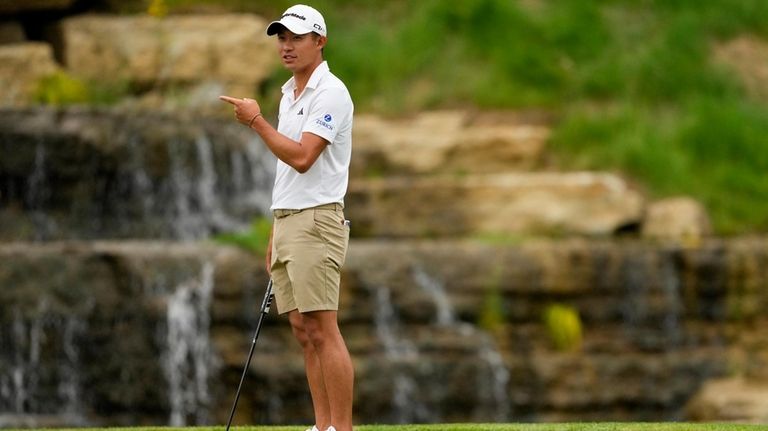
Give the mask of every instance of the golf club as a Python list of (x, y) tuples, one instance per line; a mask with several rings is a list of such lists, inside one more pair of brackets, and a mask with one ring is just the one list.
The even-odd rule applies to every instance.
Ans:
[(260, 313), (247, 360), (241, 377), (226, 428), (226, 431), (229, 431), (246, 375), (250, 365), (251, 360), (264, 318), (268, 314), (272, 299), (272, 291), (273, 283), (271, 278), (266, 289), (265, 295), (261, 306)]

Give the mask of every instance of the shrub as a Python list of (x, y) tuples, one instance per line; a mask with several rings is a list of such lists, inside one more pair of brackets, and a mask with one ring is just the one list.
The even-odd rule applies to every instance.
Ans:
[(40, 79), (36, 87), (33, 98), (35, 102), (51, 105), (65, 105), (70, 104), (83, 103), (89, 100), (89, 92), (87, 87), (84, 82), (62, 71), (58, 71)]
[(218, 242), (237, 246), (251, 252), (258, 254), (264, 254), (268, 245), (272, 226), (271, 219), (261, 217), (254, 220), (249, 230), (241, 233), (229, 233), (220, 235), (215, 238)]
[(544, 322), (549, 338), (556, 350), (561, 351), (573, 351), (581, 349), (582, 343), (582, 324), (577, 310), (573, 307), (561, 304), (552, 304), (547, 307), (544, 312)]

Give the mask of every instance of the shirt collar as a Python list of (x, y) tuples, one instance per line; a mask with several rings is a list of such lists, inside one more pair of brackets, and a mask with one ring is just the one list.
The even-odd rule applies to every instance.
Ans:
[[(322, 61), (315, 69), (310, 77), (305, 90), (308, 88), (315, 89), (323, 77), (329, 73), (329, 67), (326, 61)], [(293, 94), (293, 91), (296, 87), (295, 82), (295, 78), (291, 77), (281, 88), (284, 94)]]

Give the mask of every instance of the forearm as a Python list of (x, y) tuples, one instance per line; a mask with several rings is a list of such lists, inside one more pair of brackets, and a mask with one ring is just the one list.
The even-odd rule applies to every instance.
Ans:
[(267, 121), (262, 116), (258, 116), (250, 125), (251, 129), (257, 132), (272, 153), (279, 159), (293, 168), (300, 172), (308, 170), (307, 162), (309, 159), (309, 150), (302, 145), (302, 143), (293, 140), (280, 133)]

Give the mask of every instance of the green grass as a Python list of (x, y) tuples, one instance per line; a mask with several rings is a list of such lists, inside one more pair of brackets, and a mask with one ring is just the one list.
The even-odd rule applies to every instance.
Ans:
[[(706, 424), (692, 423), (563, 423), (561, 424), (446, 424), (424, 425), (374, 425), (356, 426), (355, 431), (759, 431), (768, 430), (768, 425), (721, 424), (717, 423)], [(225, 426), (215, 427), (176, 428), (164, 427), (122, 428), (79, 428), (78, 431), (148, 431), (153, 430), (176, 431), (222, 431)], [(305, 427), (294, 426), (264, 427), (239, 427), (230, 428), (236, 431), (304, 431)], [(66, 431), (62, 429), (53, 431)]]
[(265, 218), (256, 218), (252, 223), (250, 229), (244, 232), (234, 233), (228, 233), (219, 235), (214, 239), (220, 243), (238, 246), (253, 253), (261, 255), (265, 253), (268, 246), (272, 225), (271, 219)]

